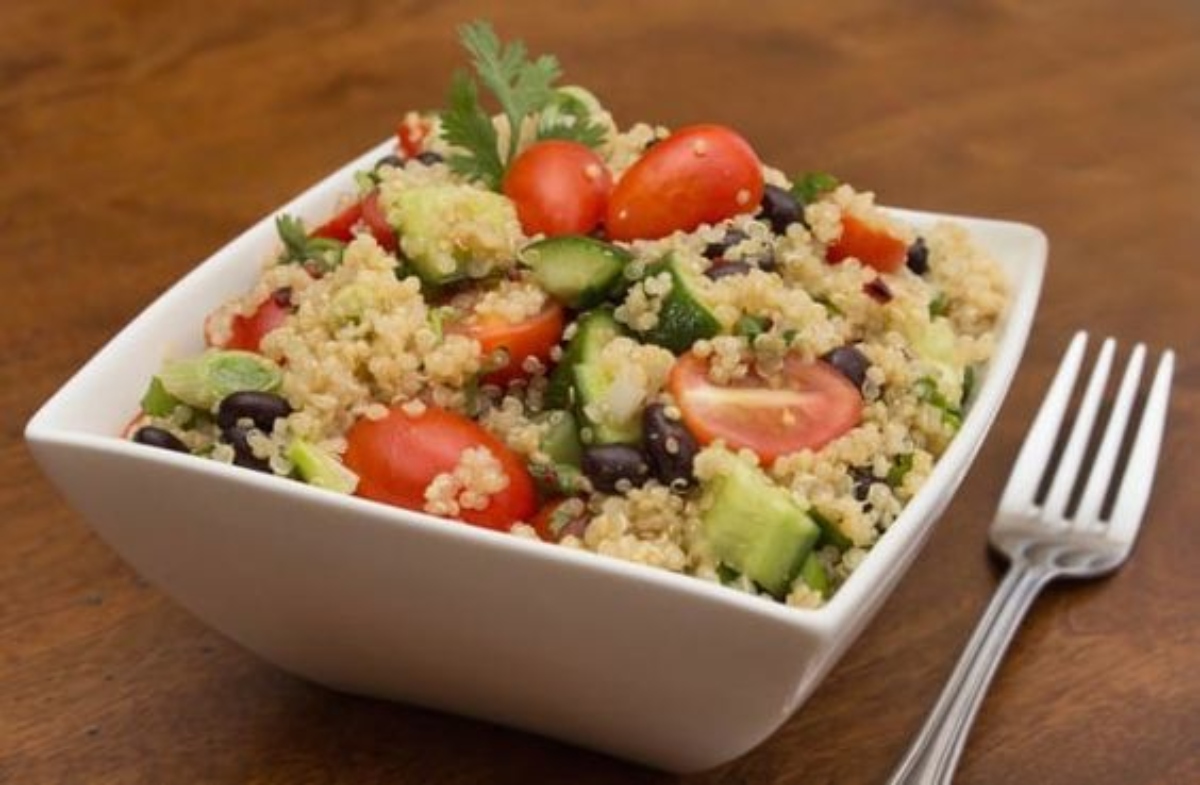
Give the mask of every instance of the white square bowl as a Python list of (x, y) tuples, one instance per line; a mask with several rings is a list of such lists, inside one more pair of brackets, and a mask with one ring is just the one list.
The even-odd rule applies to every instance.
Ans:
[[(1001, 264), (1013, 287), (1013, 302), (1000, 328), (997, 350), (961, 429), (917, 496), (827, 605), (815, 611), (789, 608), (700, 580), (464, 525), (169, 451), (147, 448), (119, 437), (163, 358), (201, 350), (203, 320), (217, 305), (249, 289), (277, 242), (272, 217), (265, 218), (188, 274), (129, 324), (52, 397), (27, 424), (26, 438), (39, 464), (102, 537), (141, 574), (211, 626), (288, 672), (340, 690), (405, 701), (525, 729), (667, 770), (699, 771), (733, 759), (763, 741), (799, 707), (872, 617), (912, 561), (970, 466), (1009, 387), (1031, 327), (1045, 266), (1047, 238), (1032, 226), (990, 220), (895, 211), (920, 227), (948, 217), (958, 222)], [(364, 154), (281, 209), (316, 223), (352, 185), (352, 174), (391, 150), (390, 141)]]

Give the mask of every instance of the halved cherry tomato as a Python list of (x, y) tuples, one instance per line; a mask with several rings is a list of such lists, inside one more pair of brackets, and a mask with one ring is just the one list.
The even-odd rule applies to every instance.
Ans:
[(604, 215), (612, 185), (612, 177), (602, 159), (593, 151), (581, 143), (563, 140), (544, 140), (532, 144), (513, 161), (503, 180), (502, 190), (514, 203), (523, 229), (527, 235), (542, 234), (550, 236), (569, 234), (589, 234), (598, 226)]
[(827, 249), (826, 259), (833, 264), (851, 257), (855, 258), (881, 272), (889, 273), (894, 272), (905, 264), (907, 253), (907, 246), (902, 240), (893, 236), (882, 229), (870, 225), (850, 214), (843, 214), (842, 219), (842, 233), (839, 239)]
[(350, 242), (354, 236), (353, 229), (362, 217), (363, 211), (362, 201), (357, 200), (343, 208), (343, 209), (311, 232), (311, 236), (332, 239), (344, 242)]
[(525, 361), (532, 357), (548, 365), (553, 348), (560, 342), (565, 326), (565, 317), (562, 307), (548, 298), (546, 304), (540, 312), (518, 323), (511, 323), (498, 316), (469, 313), (465, 318), (448, 326), (448, 330), (469, 336), (480, 342), (484, 358), (489, 358), (502, 349), (507, 354), (508, 360), (502, 367), (491, 370), (484, 378), (484, 382), (503, 386), (513, 380), (527, 375), (523, 368)]
[(232, 320), (230, 336), (222, 348), (259, 352), (263, 337), (281, 325), (291, 313), (292, 309), (285, 296), (276, 293), (262, 302), (251, 316), (236, 315)]
[(458, 517), (470, 524), (507, 531), (513, 523), (531, 518), (538, 507), (535, 486), (521, 458), (476, 422), (460, 414), (429, 405), (420, 415), (410, 415), (397, 405), (381, 419), (360, 418), (348, 431), (344, 464), (359, 476), (356, 495), (409, 509), (423, 510), (426, 504), (425, 491), (439, 474), (453, 472), (466, 449), (483, 447), (495, 457), (508, 480), (506, 487), (491, 495), (484, 509), (462, 509)]
[(608, 235), (615, 240), (656, 239), (680, 230), (689, 231), (704, 223), (714, 223), (738, 214), (758, 210), (764, 188), (763, 172), (759, 158), (746, 140), (729, 128), (711, 124), (685, 127), (651, 148), (625, 172), (616, 185), (609, 201), (605, 225)]
[(768, 465), (783, 455), (806, 449), (817, 449), (860, 423), (863, 405), (860, 391), (839, 372), (824, 362), (806, 362), (792, 355), (784, 360), (783, 386), (771, 387), (759, 376), (752, 375), (727, 385), (718, 385), (708, 378), (708, 361), (690, 352), (678, 358), (670, 373), (668, 387), (682, 413), (685, 425), (704, 445), (720, 439), (733, 449), (749, 448)]
[(423, 151), (424, 142), (431, 130), (431, 125), (428, 119), (422, 117), (415, 112), (409, 112), (397, 127), (397, 138), (398, 144), (405, 157), (413, 158)]
[(399, 246), (398, 237), (395, 229), (388, 221), (384, 210), (380, 202), (379, 189), (373, 189), (362, 199), (362, 218), (374, 238), (384, 250), (395, 253)]

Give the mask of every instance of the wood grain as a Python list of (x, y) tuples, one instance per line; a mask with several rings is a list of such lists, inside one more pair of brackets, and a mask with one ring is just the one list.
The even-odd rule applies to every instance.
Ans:
[(1010, 397), (975, 468), (925, 551), (890, 602), (807, 705), (769, 741), (739, 761), (686, 781), (700, 783), (868, 783), (882, 781), (919, 725), (998, 578), (984, 548), (987, 523), (1022, 435), (1068, 335), (1078, 327), (1181, 350), (1177, 389), (1147, 527), (1132, 563), (1105, 582), (1053, 587), (1036, 607), (999, 675), (966, 751), (959, 782), (1173, 785), (1200, 781), (1200, 498), (1194, 480), (1200, 425), (1197, 303), (1200, 299), (1200, 15), (1194, 2), (1145, 2), (756, 3), (740, 14), (718, 2), (592, 3), (267, 2), (6, 0), (0, 7), (0, 251), (5, 281), (0, 297), (0, 424), (0, 783), (254, 783), (493, 782), (666, 783), (677, 779), (522, 733), (409, 707), (337, 695), (289, 678), (206, 629), (125, 568), (41, 478), (22, 443), (21, 428), (38, 404), (146, 303), (235, 233), (390, 131), (405, 109), (441, 105), (451, 71), (463, 63), (452, 28), (488, 14), (503, 33), (560, 56), (570, 79), (595, 89), (623, 122), (648, 118), (670, 125), (710, 119), (740, 127), (767, 159), (790, 171), (822, 168), (877, 191), (886, 204), (1023, 220), (1043, 227), (1051, 238), (1051, 263), (1034, 334)]

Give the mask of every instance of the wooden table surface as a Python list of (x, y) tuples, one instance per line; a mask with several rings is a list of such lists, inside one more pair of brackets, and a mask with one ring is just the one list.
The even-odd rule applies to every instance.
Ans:
[[(883, 781), (921, 722), (999, 576), (984, 550), (987, 524), (1031, 413), (1071, 332), (1081, 327), (1182, 350), (1168, 431), (1144, 533), (1132, 562), (1109, 580), (1052, 587), (1034, 608), (985, 703), (959, 771), (961, 783), (1179, 784), (1200, 782), (1200, 499), (1196, 478), (1200, 432), (1200, 12), (1194, 2), (949, 2), (742, 3), (743, 15), (718, 2), (606, 3), (392, 3), (5, 0), (0, 10), (0, 254), (3, 266), (0, 373), (0, 782), (6, 783), (668, 783), (875, 783)], [(570, 80), (592, 87), (622, 121), (721, 122), (741, 128), (765, 158), (790, 171), (821, 168), (875, 191), (886, 204), (1020, 220), (1041, 226), (1051, 238), (1051, 261), (1031, 344), (991, 437), (932, 540), (886, 607), (804, 708), (765, 744), (739, 761), (694, 778), (675, 778), (533, 736), (416, 708), (338, 695), (286, 676), (201, 625), (121, 563), (41, 477), (21, 439), (23, 423), (68, 375), (165, 287), (251, 222), (390, 132), (404, 110), (442, 105), (452, 70), (464, 63), (453, 28), (489, 13), (502, 33), (559, 55)]]

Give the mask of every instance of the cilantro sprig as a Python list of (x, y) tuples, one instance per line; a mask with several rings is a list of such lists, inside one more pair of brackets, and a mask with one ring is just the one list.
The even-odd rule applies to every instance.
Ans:
[[(451, 169), (469, 179), (482, 181), (489, 188), (498, 189), (508, 165), (517, 154), (521, 129), (527, 117), (537, 116), (536, 139), (570, 139), (594, 147), (604, 139), (604, 129), (591, 119), (587, 107), (576, 97), (556, 89), (553, 84), (561, 75), (561, 69), (555, 56), (544, 55), (531, 60), (522, 41), (503, 44), (487, 21), (477, 21), (460, 27), (460, 39), (468, 52), (478, 81), (461, 70), (453, 76), (448, 109), (441, 114), (441, 131), (444, 141), (458, 149), (446, 160)], [(479, 84), (489, 91), (507, 121), (510, 132), (506, 149), (502, 150), (490, 114), (481, 101)]]

